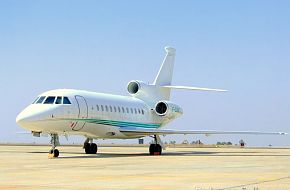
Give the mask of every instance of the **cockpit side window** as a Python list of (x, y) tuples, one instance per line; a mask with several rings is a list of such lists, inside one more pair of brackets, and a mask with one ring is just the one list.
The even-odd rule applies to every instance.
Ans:
[(55, 104), (62, 104), (62, 97), (60, 96), (59, 95), (56, 99)]
[(55, 97), (53, 96), (48, 96), (44, 102), (44, 104), (53, 104), (55, 99)]
[(63, 97), (63, 104), (71, 104), (70, 99), (69, 101), (68, 97)]
[(32, 103), (33, 104), (35, 104), (39, 98), (38, 96)]
[(41, 96), (37, 101), (36, 104), (42, 104), (42, 103), (45, 98), (45, 96)]

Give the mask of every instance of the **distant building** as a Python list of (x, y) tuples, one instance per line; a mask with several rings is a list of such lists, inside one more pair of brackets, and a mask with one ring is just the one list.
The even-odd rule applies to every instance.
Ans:
[(188, 140), (185, 140), (181, 143), (184, 144), (189, 144)]

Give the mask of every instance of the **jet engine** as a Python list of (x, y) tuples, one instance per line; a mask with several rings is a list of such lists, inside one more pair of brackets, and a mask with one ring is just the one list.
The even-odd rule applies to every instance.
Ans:
[(142, 88), (143, 86), (143, 90), (145, 85), (146, 85), (145, 83), (141, 81), (137, 81), (133, 80), (134, 81), (130, 81), (127, 86), (127, 90), (129, 94), (133, 95), (138, 93)]
[(155, 111), (157, 115), (164, 117), (171, 118), (175, 118), (181, 115), (182, 115), (183, 112), (181, 107), (169, 101), (160, 101), (156, 104), (155, 109)]

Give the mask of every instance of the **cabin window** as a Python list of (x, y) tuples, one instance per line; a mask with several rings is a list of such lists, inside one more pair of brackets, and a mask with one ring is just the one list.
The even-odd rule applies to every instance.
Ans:
[(137, 114), (137, 112), (136, 108), (134, 108), (135, 114)]
[(125, 113), (125, 110), (123, 106), (122, 108), (122, 112)]
[(107, 105), (105, 106), (106, 112), (108, 112), (108, 106)]
[(117, 110), (115, 106), (114, 107), (114, 112), (118, 111)]
[(62, 97), (58, 96), (56, 99), (55, 104), (62, 104)]
[(144, 115), (144, 111), (145, 110), (141, 109), (142, 114)]
[(138, 107), (138, 112), (140, 115), (141, 112), (139, 108)]
[(96, 105), (97, 109), (98, 112), (99, 110), (99, 105)]
[(112, 106), (108, 107), (110, 108), (110, 112), (114, 111), (112, 110)]
[(133, 110), (134, 109), (130, 108), (132, 114), (133, 114)]
[(118, 107), (118, 112), (121, 112), (120, 107)]
[(48, 96), (44, 102), (44, 104), (53, 104), (55, 99), (55, 97), (53, 96)]
[(104, 108), (102, 104), (101, 107), (101, 111), (104, 111)]
[(71, 103), (68, 97), (63, 97), (63, 104), (71, 104)]
[(41, 96), (37, 101), (36, 104), (41, 104), (45, 98), (45, 96)]
[(129, 113), (129, 108), (126, 108), (127, 113)]

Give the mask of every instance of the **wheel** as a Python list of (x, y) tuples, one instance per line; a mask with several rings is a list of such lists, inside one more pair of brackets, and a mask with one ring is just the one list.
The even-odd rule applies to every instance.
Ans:
[(162, 151), (162, 148), (160, 144), (157, 144), (156, 148), (157, 150), (158, 155), (161, 155)]
[(51, 149), (49, 152), (49, 157), (52, 158), (54, 157), (55, 158), (59, 156), (59, 150), (57, 149)]
[(155, 148), (155, 144), (150, 144), (149, 149), (149, 151), (150, 155), (154, 155)]
[(87, 143), (84, 144), (85, 153), (87, 154), (91, 154), (91, 144)]
[(162, 151), (162, 149), (161, 145), (157, 144), (151, 144), (149, 148), (149, 151), (150, 155), (161, 155)]
[(90, 148), (91, 154), (96, 154), (98, 149), (97, 144), (93, 143), (90, 145)]
[(85, 143), (84, 145), (85, 153), (88, 154), (96, 154), (98, 149), (97, 145), (94, 143), (89, 144), (91, 143)]
[(58, 149), (54, 149), (53, 153), (54, 155), (54, 157), (58, 157), (59, 155), (59, 150)]

